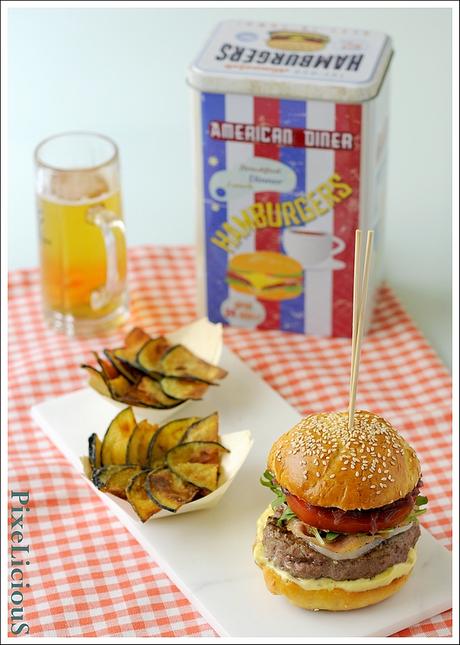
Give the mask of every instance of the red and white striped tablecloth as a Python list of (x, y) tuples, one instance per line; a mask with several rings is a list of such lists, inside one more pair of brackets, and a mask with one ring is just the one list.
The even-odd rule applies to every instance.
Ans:
[[(9, 489), (30, 491), (30, 509), (26, 519), (24, 540), (30, 544), (29, 561), (24, 577), (24, 618), (30, 626), (30, 635), (46, 637), (137, 636), (216, 636), (212, 628), (93, 492), (30, 418), (30, 407), (48, 397), (58, 396), (83, 386), (86, 379), (79, 365), (91, 358), (91, 351), (118, 344), (125, 330), (132, 325), (143, 326), (150, 333), (168, 332), (195, 319), (195, 288), (194, 253), (190, 247), (141, 247), (130, 250), (131, 318), (127, 326), (108, 337), (88, 340), (70, 339), (46, 329), (41, 318), (38, 271), (18, 270), (9, 275)], [(451, 547), (451, 380), (447, 371), (387, 286), (381, 290), (371, 334), (364, 343), (357, 405), (388, 417), (416, 449), (423, 467), (424, 492), (429, 498), (429, 509), (421, 521), (444, 546)], [(276, 331), (225, 330), (225, 344), (301, 413), (347, 408), (350, 340), (308, 337)], [(451, 632), (451, 612), (446, 612), (400, 632), (399, 636), (449, 636)]]

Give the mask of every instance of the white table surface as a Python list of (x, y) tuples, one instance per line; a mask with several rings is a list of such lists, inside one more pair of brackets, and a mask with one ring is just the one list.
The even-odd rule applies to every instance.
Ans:
[[(386, 278), (445, 363), (451, 362), (450, 287), (451, 282), (450, 77), (450, 9), (122, 9), (38, 9), (14, 8), (9, 10), (8, 47), (9, 94), (8, 223), (9, 269), (37, 266), (37, 253), (32, 154), (34, 146), (47, 135), (69, 129), (89, 129), (108, 134), (118, 142), (121, 150), (123, 193), (129, 243), (190, 244), (194, 242), (194, 217), (192, 205), (191, 132), (190, 105), (185, 79), (186, 69), (218, 20), (239, 18), (301, 24), (366, 27), (387, 32), (393, 37), (396, 54), (393, 60), (385, 264)], [(175, 217), (161, 218), (166, 211)]]

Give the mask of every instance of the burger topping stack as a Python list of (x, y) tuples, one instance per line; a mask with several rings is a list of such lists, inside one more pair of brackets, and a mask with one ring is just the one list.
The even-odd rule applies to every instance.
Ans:
[[(421, 485), (420, 466), (414, 451), (386, 420), (366, 411), (356, 411), (353, 428), (349, 429), (347, 412), (310, 415), (276, 441), (268, 457), (268, 467), (260, 482), (275, 493), (276, 498), (260, 519), (254, 555), (267, 580), (267, 574), (308, 589), (310, 595), (327, 584), (331, 590), (345, 591), (355, 595), (339, 601), (335, 598), (289, 598), (307, 608), (346, 609), (372, 604), (397, 591), (389, 587), (397, 580), (405, 581), (415, 562), (415, 545), (420, 534), (417, 516), (424, 512), (427, 499), (418, 494)], [(272, 580), (266, 583), (273, 592), (289, 595), (284, 588), (278, 589)], [(357, 595), (377, 591), (382, 595), (376, 599)]]

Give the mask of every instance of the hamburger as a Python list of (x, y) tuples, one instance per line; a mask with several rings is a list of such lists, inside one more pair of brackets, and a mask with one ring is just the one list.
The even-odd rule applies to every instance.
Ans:
[(293, 604), (306, 609), (341, 611), (364, 607), (381, 601), (398, 591), (406, 582), (416, 562), (416, 544), (420, 534), (418, 516), (424, 512), (427, 499), (419, 495), (421, 484), (421, 468), (415, 452), (386, 419), (366, 411), (356, 411), (353, 428), (348, 430), (348, 412), (315, 414), (304, 419), (277, 440), (269, 453), (268, 467), (260, 481), (275, 493), (276, 498), (258, 520), (256, 541), (253, 550), (255, 562), (262, 570), (267, 588), (273, 593), (286, 596)]
[(262, 299), (276, 301), (292, 299), (300, 295), (303, 291), (303, 269), (301, 264), (295, 259), (280, 253), (268, 251), (258, 251), (250, 253), (244, 253), (233, 256), (229, 261), (227, 271), (226, 282), (236, 291), (250, 294)]
[(270, 32), (269, 40), (267, 42), (268, 46), (284, 50), (293, 51), (314, 51), (322, 49), (326, 46), (329, 41), (329, 37), (322, 34), (311, 32), (281, 31)]

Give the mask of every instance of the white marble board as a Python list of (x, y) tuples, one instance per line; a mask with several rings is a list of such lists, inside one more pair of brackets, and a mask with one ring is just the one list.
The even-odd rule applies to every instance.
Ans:
[[(210, 388), (204, 400), (188, 407), (186, 415), (205, 415), (219, 409), (222, 434), (250, 428), (254, 439), (254, 446), (229, 490), (215, 508), (164, 518), (142, 524), (108, 495), (98, 493), (128, 529), (138, 540), (221, 636), (240, 637), (335, 637), (386, 636), (451, 607), (451, 555), (425, 529), (419, 542), (417, 563), (411, 579), (398, 594), (380, 604), (351, 612), (307, 612), (290, 605), (284, 598), (271, 595), (265, 588), (261, 572), (253, 562), (251, 550), (257, 518), (271, 500), (271, 493), (257, 483), (264, 469), (269, 448), (275, 439), (298, 420), (299, 414), (231, 352), (224, 347), (221, 364), (230, 373), (220, 387)], [(80, 472), (79, 456), (86, 454), (88, 435), (95, 431), (101, 435), (114, 413), (113, 407), (89, 389), (84, 389), (42, 403), (32, 408), (32, 417)]]

